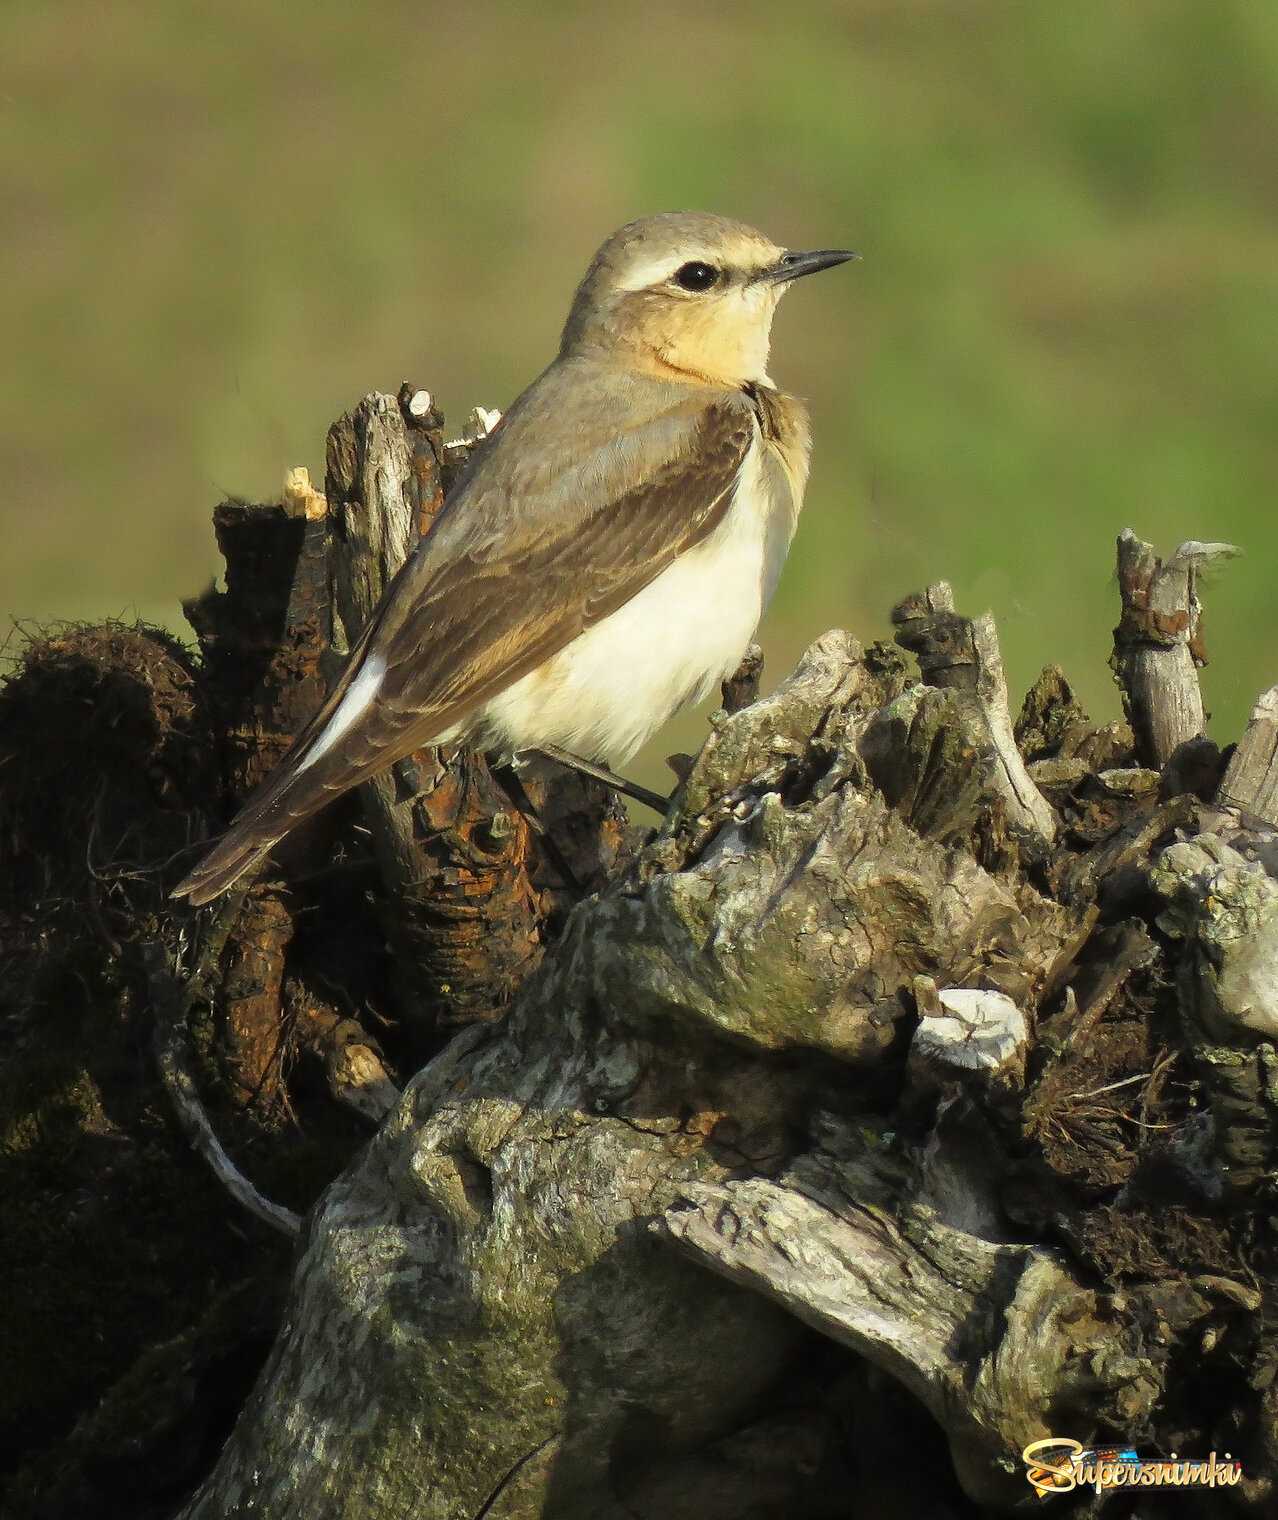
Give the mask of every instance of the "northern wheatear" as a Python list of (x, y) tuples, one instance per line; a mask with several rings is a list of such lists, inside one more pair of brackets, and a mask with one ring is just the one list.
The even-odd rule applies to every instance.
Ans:
[(703, 212), (648, 217), (619, 229), (600, 248), (575, 294), (556, 360), (507, 411), (371, 615), (331, 696), (209, 855), (176, 889), (196, 904), (210, 900), (260, 861), (282, 837), (327, 802), (420, 747), (464, 741), (507, 756), (548, 745), (616, 763), (626, 760), (678, 708), (701, 699), (735, 669), (766, 607), (793, 535), (806, 482), (810, 444), (807, 414), (800, 401), (779, 392), (767, 375), (771, 323), (779, 296), (794, 279), (854, 258), (847, 250), (791, 253), (740, 222)]

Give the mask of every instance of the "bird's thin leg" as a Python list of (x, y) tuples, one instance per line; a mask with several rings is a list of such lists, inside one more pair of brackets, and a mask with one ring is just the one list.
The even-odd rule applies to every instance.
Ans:
[(490, 762), (491, 774), (541, 843), (553, 867), (560, 875), (566, 887), (580, 896), (586, 896), (586, 890), (571, 868), (559, 847), (547, 830), (513, 765), (494, 765)]
[(644, 804), (664, 817), (669, 812), (670, 799), (620, 776), (606, 767), (586, 760), (553, 744), (542, 744), (523, 753), (540, 754), (557, 763), (594, 779), (616, 791)]

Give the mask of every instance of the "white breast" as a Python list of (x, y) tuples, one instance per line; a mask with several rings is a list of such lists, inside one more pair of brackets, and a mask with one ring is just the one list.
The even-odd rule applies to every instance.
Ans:
[(520, 750), (551, 742), (586, 757), (622, 763), (681, 706), (699, 701), (735, 670), (769, 600), (790, 543), (798, 506), (767, 445), (757, 440), (745, 459), (728, 513), (709, 537), (680, 557), (632, 599), (485, 706), (470, 731), (484, 747)]

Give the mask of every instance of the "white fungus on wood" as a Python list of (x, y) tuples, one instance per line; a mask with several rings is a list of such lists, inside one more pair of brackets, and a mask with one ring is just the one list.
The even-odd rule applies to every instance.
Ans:
[[(1023, 1012), (1005, 993), (986, 989), (947, 988), (919, 998), (921, 1018), (912, 1038), (910, 1058), (935, 1067), (951, 1067), (957, 1072), (995, 1074), (1012, 1069), (1023, 1060), (1029, 1032)], [(919, 990), (920, 977), (916, 982), (916, 996)]]

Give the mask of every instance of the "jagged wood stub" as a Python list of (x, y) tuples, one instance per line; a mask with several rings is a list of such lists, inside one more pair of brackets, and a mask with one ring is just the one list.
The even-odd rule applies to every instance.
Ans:
[[(949, 583), (937, 582), (919, 596), (906, 599), (891, 612), (898, 643), (916, 654), (926, 686), (955, 694), (942, 704), (932, 700), (929, 713), (950, 727), (950, 713), (970, 702), (979, 710), (977, 747), (1000, 800), (1010, 829), (1040, 846), (1052, 843), (1056, 829), (1054, 813), (1028, 773), (1015, 741), (1002, 659), (993, 620), (989, 613), (973, 621), (957, 615)], [(917, 781), (928, 794), (937, 790), (933, 779), (923, 772)], [(918, 691), (916, 700), (928, 705), (925, 694)]]
[[(305, 471), (293, 471), (278, 504), (223, 503), (213, 514), (217, 540), (226, 564), (224, 592), (213, 589), (183, 606), (200, 644), (203, 684), (214, 714), (217, 749), (222, 761), (228, 813), (233, 814), (284, 755), (296, 735), (322, 703), (325, 691), (323, 659), (333, 632), (325, 563), (329, 525), (324, 498), (314, 491)], [(258, 1122), (268, 1122), (278, 1091), (284, 1036), (280, 1012), (286, 950), (293, 934), (292, 909), (271, 880), (254, 884), (229, 949), (229, 969), (218, 995), (220, 1021), (215, 1043), (235, 1101)], [(319, 830), (309, 825), (289, 842), (282, 855), (293, 864), (306, 857)]]
[(1278, 685), (1261, 694), (1252, 711), (1249, 724), (1230, 761), (1218, 793), (1219, 805), (1237, 808), (1270, 825), (1278, 826)]
[(222, 503), (213, 514), (217, 540), (226, 564), (224, 592), (214, 589), (184, 604), (184, 611), (197, 635), (232, 807), (238, 807), (285, 753), (297, 732), (321, 705), (326, 690), (322, 663), (331, 635), (326, 563), (328, 524), (314, 494), (293, 489), (277, 504)]
[(1201, 605), (1197, 585), (1204, 569), (1238, 552), (1232, 545), (1186, 541), (1166, 563), (1130, 529), (1124, 529), (1117, 539), (1117, 562), (1122, 614), (1114, 633), (1113, 661), (1143, 762), (1157, 771), (1166, 765), (1178, 747), (1197, 739), (1203, 732), (1205, 717), (1196, 669), (1207, 662), (1201, 634)]

